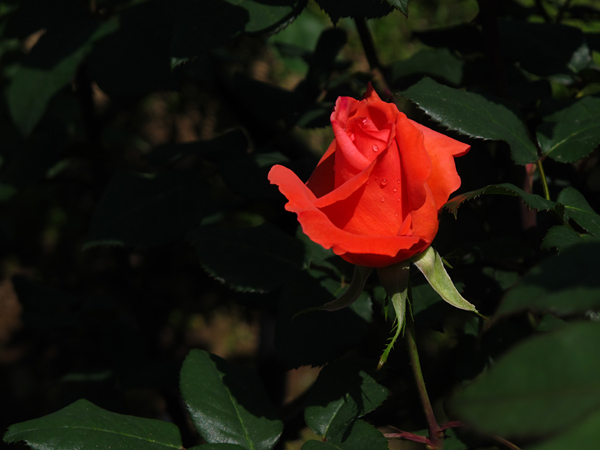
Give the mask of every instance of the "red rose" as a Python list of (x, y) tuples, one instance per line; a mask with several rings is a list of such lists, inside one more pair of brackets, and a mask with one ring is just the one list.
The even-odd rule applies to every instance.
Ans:
[(338, 98), (331, 120), (335, 138), (323, 156), (306, 184), (287, 168), (276, 164), (269, 173), (270, 183), (276, 184), (289, 201), (286, 205), (287, 210), (296, 213), (304, 231), (312, 240), (326, 248), (330, 248), (348, 262), (358, 265), (379, 268), (398, 263), (426, 250), (432, 242), (438, 230), (438, 212), (461, 183), (455, 167), (454, 157), (464, 155), (471, 147), (409, 120), (394, 104), (383, 102), (370, 85), (361, 102), (347, 96)]

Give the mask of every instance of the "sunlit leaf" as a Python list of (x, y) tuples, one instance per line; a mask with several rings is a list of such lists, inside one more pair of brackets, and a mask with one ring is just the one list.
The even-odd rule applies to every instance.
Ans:
[(526, 127), (517, 109), (509, 103), (502, 100), (447, 87), (437, 83), (429, 78), (425, 78), (401, 93), (415, 103), (428, 115), (442, 126), (473, 138), (505, 141), (510, 145), (512, 158), (518, 164), (525, 164), (533, 162), (537, 159), (537, 150), (535, 144), (531, 141)]
[(98, 407), (86, 400), (79, 400), (69, 406), (47, 416), (10, 426), (4, 437), (5, 442), (13, 442), (24, 441), (35, 450), (51, 449), (56, 450), (70, 450), (75, 448), (83, 450), (95, 450), (99, 448), (117, 448), (125, 450), (153, 450), (182, 449), (182, 444), (178, 429), (174, 424), (160, 421), (118, 414), (110, 412)]
[(213, 444), (225, 443), (236, 444), (248, 450), (269, 450), (275, 446), (282, 432), (282, 423), (278, 420), (274, 409), (267, 399), (265, 390), (255, 371), (244, 367), (230, 364), (221, 358), (199, 350), (191, 350), (182, 367), (180, 384), (181, 392), (195, 427), (207, 442)]

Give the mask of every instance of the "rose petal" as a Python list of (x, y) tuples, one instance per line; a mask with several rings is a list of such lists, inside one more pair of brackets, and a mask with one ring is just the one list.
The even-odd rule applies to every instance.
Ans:
[(306, 184), (315, 195), (317, 198), (321, 197), (335, 189), (335, 171), (334, 173), (335, 162), (336, 140), (334, 139), (325, 153), (322, 157), (317, 166), (311, 175)]
[(367, 168), (357, 175), (325, 195), (320, 197), (315, 201), (314, 206), (317, 208), (322, 208), (328, 206), (345, 199), (354, 193), (368, 181), (373, 168), (374, 168), (376, 161), (374, 160)]
[(335, 185), (339, 186), (349, 179), (356, 175), (363, 170), (370, 164), (370, 160), (365, 157), (357, 148), (346, 132), (336, 120), (331, 121), (337, 145), (336, 143), (335, 162), (336, 166), (335, 175)]
[(326, 214), (337, 227), (356, 235), (365, 235), (396, 236), (401, 224), (410, 210), (406, 209), (407, 202), (406, 194), (396, 180), (401, 177), (401, 172), (398, 151), (394, 140), (392, 146), (381, 152), (380, 156), (375, 160), (375, 164), (366, 182), (354, 191), (335, 202), (331, 202), (327, 205), (319, 205), (321, 210)]
[(406, 193), (408, 200), (408, 208), (412, 211), (419, 209), (424, 203), (426, 198), (425, 183), (431, 175), (432, 166), (430, 157), (425, 148), (423, 133), (411, 123), (411, 122), (403, 113), (399, 113), (396, 124), (396, 140), (400, 154), (400, 165), (402, 169), (402, 182), (406, 189)]
[(428, 185), (425, 186), (426, 200), (422, 206), (422, 207), (415, 211), (411, 212), (412, 226), (412, 230), (414, 235), (418, 236), (430, 244), (432, 243), (437, 233), (439, 225), (438, 214), (438, 209), (433, 199), (433, 194)]
[(431, 175), (427, 182), (432, 191), (434, 200), (439, 210), (448, 200), (450, 195), (461, 186), (461, 180), (456, 170), (454, 158), (465, 154), (469, 151), (470, 146), (455, 140), (428, 128), (411, 120), (412, 124), (423, 133), (425, 147), (431, 159), (432, 167)]

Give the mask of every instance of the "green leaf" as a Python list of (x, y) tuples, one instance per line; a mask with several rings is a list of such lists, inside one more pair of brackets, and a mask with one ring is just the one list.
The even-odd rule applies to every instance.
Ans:
[(407, 59), (393, 63), (391, 67), (391, 79), (394, 87), (408, 86), (415, 83), (424, 76), (428, 76), (433, 78), (456, 86), (460, 85), (463, 75), (465, 62), (454, 55), (448, 50), (444, 48), (440, 49), (424, 49)]
[(392, 329), (392, 337), (388, 339), (386, 346), (380, 358), (377, 366), (378, 370), (384, 365), (395, 343), (405, 327), (410, 275), (410, 264), (408, 260), (403, 262), (393, 265), (377, 269), (378, 276), (382, 285), (386, 292), (388, 302), (391, 302), (394, 312), (394, 325)]
[(408, 0), (386, 0), (388, 3), (397, 9), (404, 15), (408, 18)]
[(462, 297), (454, 285), (446, 270), (439, 254), (430, 246), (426, 251), (412, 258), (411, 260), (423, 274), (434, 290), (449, 304), (459, 309), (478, 313), (477, 309), (472, 304)]
[(558, 204), (538, 195), (528, 193), (517, 187), (508, 183), (502, 183), (504, 184), (492, 185), (483, 188), (458, 195), (447, 202), (444, 206), (456, 217), (459, 206), (465, 201), (476, 198), (483, 194), (506, 195), (516, 197), (520, 197), (528, 207), (540, 211), (554, 209)]
[(282, 28), (288, 25), (305, 8), (307, 0), (279, 0), (275, 2), (266, 2), (258, 0), (224, 0), (229, 3), (244, 8), (248, 13), (249, 19), (245, 26), (245, 32), (252, 33), (278, 32)]
[(577, 73), (591, 62), (591, 54), (585, 42), (582, 31), (578, 28), (562, 25), (530, 22), (514, 20), (500, 19), (499, 24), (500, 41), (505, 55), (517, 62), (524, 69), (536, 75), (543, 76)]
[(189, 450), (242, 450), (246, 448), (242, 446), (234, 444), (224, 444), (220, 443), (218, 444), (205, 444), (200, 446), (196, 446), (186, 449)]
[(10, 443), (24, 441), (35, 450), (51, 449), (56, 450), (78, 449), (85, 450), (95, 450), (99, 448), (116, 448), (126, 450), (151, 450), (182, 449), (182, 444), (178, 428), (173, 424), (160, 421), (117, 414), (104, 410), (85, 400), (80, 400), (67, 407), (41, 418), (24, 422), (10, 426), (4, 437), (4, 441)]
[(188, 239), (195, 249), (202, 266), (212, 275), (236, 290), (254, 292), (268, 292), (284, 284), (294, 272), (300, 271), (303, 267), (304, 254), (302, 245), (298, 241), (287, 235), (271, 224), (266, 223), (256, 227), (244, 228), (224, 228), (200, 227), (193, 230), (188, 234)]
[(88, 237), (83, 249), (101, 245), (138, 246), (148, 246), (163, 245), (183, 238), (189, 230), (199, 225), (205, 210), (208, 197), (208, 188), (201, 178), (194, 171), (179, 171), (156, 174), (144, 174), (125, 172), (117, 172), (109, 183), (95, 212)]
[(388, 440), (375, 427), (361, 420), (357, 420), (343, 433), (333, 436), (328, 442), (338, 449), (345, 450), (388, 450)]
[(378, 0), (347, 0), (343, 1), (335, 0), (316, 0), (319, 5), (330, 17), (335, 25), (341, 18), (348, 17), (360, 17), (368, 19), (381, 17), (386, 15), (393, 11), (392, 7), (389, 3)]
[(314, 440), (309, 440), (302, 446), (301, 450), (339, 450), (339, 447), (327, 442), (318, 441)]
[(580, 243), (581, 243), (594, 238), (588, 234), (581, 234), (569, 227), (564, 225), (557, 225), (549, 229), (544, 238), (541, 245), (541, 249), (547, 249), (555, 248), (562, 251), (571, 246)]
[(597, 413), (600, 409), (600, 379), (597, 375), (600, 370), (600, 324), (581, 322), (567, 325), (551, 333), (539, 335), (520, 344), (501, 357), (491, 369), (457, 395), (451, 402), (451, 406), (463, 422), (483, 432), (496, 434), (506, 437), (555, 435), (571, 426), (578, 424), (587, 416)]
[(600, 98), (593, 96), (586, 96), (550, 115), (544, 117), (544, 122), (537, 128), (537, 138), (543, 153), (556, 161), (568, 163), (577, 161), (585, 157), (595, 149), (600, 143), (600, 125), (597, 119), (600, 112)]
[(211, 355), (204, 351), (193, 349), (184, 362), (181, 372), (180, 389), (194, 425), (197, 430), (208, 443), (215, 444), (227, 443), (236, 444), (248, 450), (268, 450), (274, 447), (282, 432), (282, 422), (277, 419), (275, 410), (268, 400), (263, 386), (255, 371), (244, 367), (231, 364), (215, 355)]
[(331, 312), (338, 311), (352, 305), (354, 303), (359, 299), (363, 291), (366, 282), (373, 269), (369, 267), (355, 265), (354, 272), (351, 282), (347, 289), (343, 292), (335, 299), (323, 305), (312, 307), (305, 310), (301, 311), (294, 316), (295, 319), (298, 315), (316, 311), (327, 311)]
[(401, 94), (414, 102), (435, 121), (445, 127), (471, 137), (480, 139), (505, 141), (510, 145), (512, 158), (518, 164), (525, 164), (533, 162), (537, 159), (537, 150), (535, 145), (531, 140), (519, 112), (510, 104), (502, 100), (447, 87), (437, 83), (429, 78), (424, 78)]
[(596, 236), (600, 236), (600, 216), (591, 207), (583, 195), (573, 187), (567, 187), (560, 192), (557, 198), (557, 203), (564, 205), (564, 216), (574, 221), (588, 232)]
[(372, 318), (371, 300), (364, 291), (358, 301), (347, 308), (336, 312), (318, 311), (292, 318), (300, 311), (329, 302), (341, 293), (345, 286), (340, 279), (333, 279), (322, 272), (311, 270), (301, 272), (287, 280), (278, 304), (278, 315), (276, 327), (276, 348), (279, 359), (291, 368), (306, 365), (322, 365), (340, 356), (352, 346), (360, 342)]
[(325, 267), (333, 270), (337, 272), (338, 270), (332, 261), (327, 260), (336, 258), (336, 256), (331, 249), (326, 249), (313, 241), (303, 232), (302, 227), (299, 226), (296, 233), (296, 238), (303, 244), (305, 251), (305, 257), (304, 266), (308, 269), (311, 265)]
[(588, 450), (596, 450), (600, 439), (600, 410), (593, 414), (583, 418), (580, 422), (557, 436), (549, 439), (545, 442), (527, 447), (528, 450), (563, 450), (567, 449)]
[(324, 367), (311, 390), (304, 413), (306, 424), (316, 433), (329, 439), (344, 432), (352, 422), (377, 408), (387, 398), (388, 390), (377, 383), (373, 377), (375, 369), (375, 361), (360, 359), (352, 359), (333, 362)]
[(36, 126), (44, 114), (50, 101), (55, 94), (72, 80), (79, 65), (90, 50), (93, 42), (110, 33), (116, 29), (116, 22), (111, 20), (103, 22), (91, 19), (75, 21), (72, 26), (53, 27), (44, 34), (28, 56), (17, 70), (13, 79), (7, 90), (7, 101), (12, 118), (24, 136), (28, 136)]
[(224, 444), (220, 443), (218, 444), (205, 444), (200, 446), (196, 446), (186, 449), (189, 450), (242, 450), (246, 448), (242, 446), (234, 444)]
[(506, 295), (496, 313), (497, 317), (529, 309), (538, 311), (549, 312), (559, 315), (567, 315), (585, 311), (591, 308), (600, 307), (600, 260), (598, 256), (600, 249), (600, 243), (590, 243), (571, 246), (566, 249), (559, 255), (545, 260), (533, 268)]

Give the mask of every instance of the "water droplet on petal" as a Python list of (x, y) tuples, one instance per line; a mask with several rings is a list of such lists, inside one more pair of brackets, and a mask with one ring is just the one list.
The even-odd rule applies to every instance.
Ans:
[(401, 198), (398, 198), (397, 201), (400, 202), (401, 200)]
[(385, 202), (385, 198), (383, 196), (381, 199), (381, 202)]
[(398, 215), (398, 213), (395, 213), (396, 218)]
[(353, 132), (350, 136), (350, 138), (353, 142), (355, 140), (355, 136)]
[(379, 149), (380, 148), (376, 145), (372, 145), (374, 146), (372, 148), (374, 152), (377, 152)]
[(394, 194), (395, 193), (397, 192), (397, 188), (395, 186), (393, 189)]
[(366, 124), (368, 120), (367, 118), (363, 118), (361, 122), (364, 124)]
[(399, 179), (397, 179), (397, 183), (400, 184), (401, 180)]
[(387, 185), (387, 181), (386, 179), (382, 179), (380, 183), (382, 187), (383, 187)]

